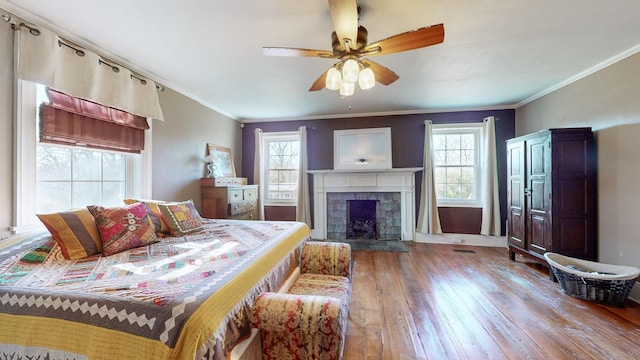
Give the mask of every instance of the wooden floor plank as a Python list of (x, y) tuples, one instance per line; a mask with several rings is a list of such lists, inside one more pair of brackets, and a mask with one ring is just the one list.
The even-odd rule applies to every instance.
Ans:
[[(544, 351), (532, 341), (521, 341), (529, 336), (515, 323), (503, 315), (502, 311), (496, 305), (492, 297), (496, 295), (503, 297), (503, 293), (491, 289), (487, 284), (487, 277), (480, 275), (488, 270), (487, 265), (483, 260), (485, 255), (477, 253), (462, 252), (453, 255), (449, 252), (455, 249), (443, 248), (441, 259), (450, 261), (454, 267), (458, 263), (457, 272), (466, 278), (468, 284), (463, 288), (459, 287), (455, 289), (458, 296), (481, 325), (483, 329), (500, 348), (507, 358), (512, 359), (534, 357), (542, 358), (546, 356)], [(522, 358), (522, 354), (528, 355)]]
[(361, 284), (357, 287), (353, 287), (350, 308), (353, 303), (355, 308), (349, 310), (349, 321), (345, 343), (345, 354), (351, 354), (346, 358), (355, 360), (364, 359), (379, 359), (382, 352), (382, 341), (383, 319), (380, 315), (380, 297), (375, 279), (376, 270), (374, 266), (372, 253), (361, 253), (353, 256), (354, 268), (359, 270), (352, 275), (352, 282)]
[[(625, 308), (613, 308), (573, 298), (563, 293), (558, 284), (549, 280), (546, 268), (519, 256), (515, 262), (508, 259), (506, 249), (437, 244), (408, 244), (409, 253), (378, 251), (354, 251), (353, 291), (351, 300), (344, 359), (567, 359), (640, 359), (640, 305), (629, 301)], [(468, 252), (455, 252), (458, 247)]]
[(401, 273), (401, 278), (404, 282), (405, 292), (411, 313), (412, 318), (415, 322), (417, 331), (422, 343), (423, 351), (430, 351), (424, 354), (430, 359), (442, 359), (453, 355), (452, 352), (458, 348), (451, 342), (453, 336), (439, 336), (439, 334), (450, 331), (444, 321), (439, 317), (439, 313), (437, 308), (427, 295), (432, 282), (429, 277), (425, 275), (424, 264), (414, 261), (415, 258), (410, 257), (410, 261), (401, 262), (398, 269)]
[(395, 270), (399, 267), (399, 263), (407, 261), (407, 254), (400, 252), (394, 252), (392, 256), (386, 257), (379, 262), (378, 269), (382, 269), (377, 274), (383, 278), (379, 281), (389, 284), (393, 284), (396, 286), (380, 289), (382, 307), (385, 323), (385, 328), (391, 329), (392, 333), (402, 334), (401, 338), (395, 337), (385, 338), (383, 356), (390, 359), (406, 359), (410, 356), (416, 359), (426, 359), (413, 317), (407, 299), (407, 295), (399, 273)]

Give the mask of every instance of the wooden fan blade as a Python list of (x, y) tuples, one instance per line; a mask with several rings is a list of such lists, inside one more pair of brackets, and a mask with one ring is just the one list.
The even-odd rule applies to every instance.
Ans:
[(315, 81), (309, 89), (309, 91), (317, 91), (321, 90), (325, 87), (326, 83), (326, 78), (328, 71), (327, 69), (316, 81)]
[(377, 63), (367, 59), (361, 59), (361, 62), (370, 67), (374, 73), (376, 81), (386, 86), (394, 82), (400, 78), (396, 73), (389, 69)]
[[(367, 56), (376, 56), (406, 51), (442, 43), (444, 39), (444, 24), (438, 24), (429, 27), (425, 27), (415, 30), (399, 34), (376, 42), (368, 45), (365, 49), (365, 51), (375, 51)], [(375, 49), (379, 47), (380, 51), (376, 53)]]
[(346, 50), (345, 39), (347, 39), (351, 48), (355, 48), (357, 43), (358, 27), (358, 13), (356, 0), (329, 0), (329, 5), (332, 22), (340, 44), (343, 48), (338, 50)]
[(274, 47), (263, 47), (263, 51), (264, 55), (271, 56), (278, 56), (301, 57), (311, 57), (334, 58), (333, 52), (323, 50), (307, 49), (296, 48)]

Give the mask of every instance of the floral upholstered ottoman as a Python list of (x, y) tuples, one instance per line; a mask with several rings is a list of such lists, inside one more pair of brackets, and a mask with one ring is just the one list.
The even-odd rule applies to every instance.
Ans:
[(301, 274), (286, 293), (266, 292), (257, 297), (252, 310), (252, 325), (260, 330), (262, 345), (263, 359), (300, 359), (321, 359), (338, 360), (342, 358), (348, 318), (348, 308), (351, 291), (350, 277), (351, 273), (351, 252), (348, 243), (308, 242), (302, 252)]

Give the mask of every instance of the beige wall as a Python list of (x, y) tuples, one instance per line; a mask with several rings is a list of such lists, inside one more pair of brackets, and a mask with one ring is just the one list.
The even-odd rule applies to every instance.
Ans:
[[(153, 151), (152, 170), (152, 197), (157, 199), (176, 200), (193, 199), (197, 207), (200, 208), (199, 178), (204, 175), (204, 158), (208, 142), (232, 148), (236, 170), (241, 169), (240, 162), (242, 153), (240, 124), (174, 91), (167, 89), (159, 95), (166, 121), (153, 121), (152, 147)], [(13, 32), (8, 24), (4, 23), (0, 25), (0, 238), (9, 234), (8, 229), (12, 224), (13, 174), (12, 170), (13, 152), (12, 131), (13, 67)]]
[(205, 164), (203, 160), (206, 154), (206, 144), (210, 143), (231, 148), (237, 175), (240, 176), (242, 151), (240, 123), (230, 119), (190, 99), (171, 90), (167, 89), (159, 94), (161, 106), (165, 117), (165, 121), (153, 121), (153, 155), (152, 188), (153, 198), (165, 200), (179, 200), (193, 199), (196, 206), (200, 210), (200, 194), (199, 179), (205, 175)]
[[(596, 132), (598, 175), (599, 261), (612, 264), (630, 265), (640, 267), (640, 88), (640, 54), (636, 54), (574, 83), (539, 99), (516, 110), (516, 134), (521, 135), (547, 128), (591, 126)], [(636, 285), (631, 297), (640, 301), (640, 286)]]

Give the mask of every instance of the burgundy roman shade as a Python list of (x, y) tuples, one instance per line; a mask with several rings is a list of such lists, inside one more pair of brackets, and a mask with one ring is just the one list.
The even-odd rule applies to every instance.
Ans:
[(113, 108), (70, 96), (52, 89), (47, 89), (50, 103), (41, 105), (40, 130), (40, 141), (46, 143), (52, 143), (87, 147), (133, 153), (140, 153), (144, 148), (144, 131), (149, 128), (146, 118)]

